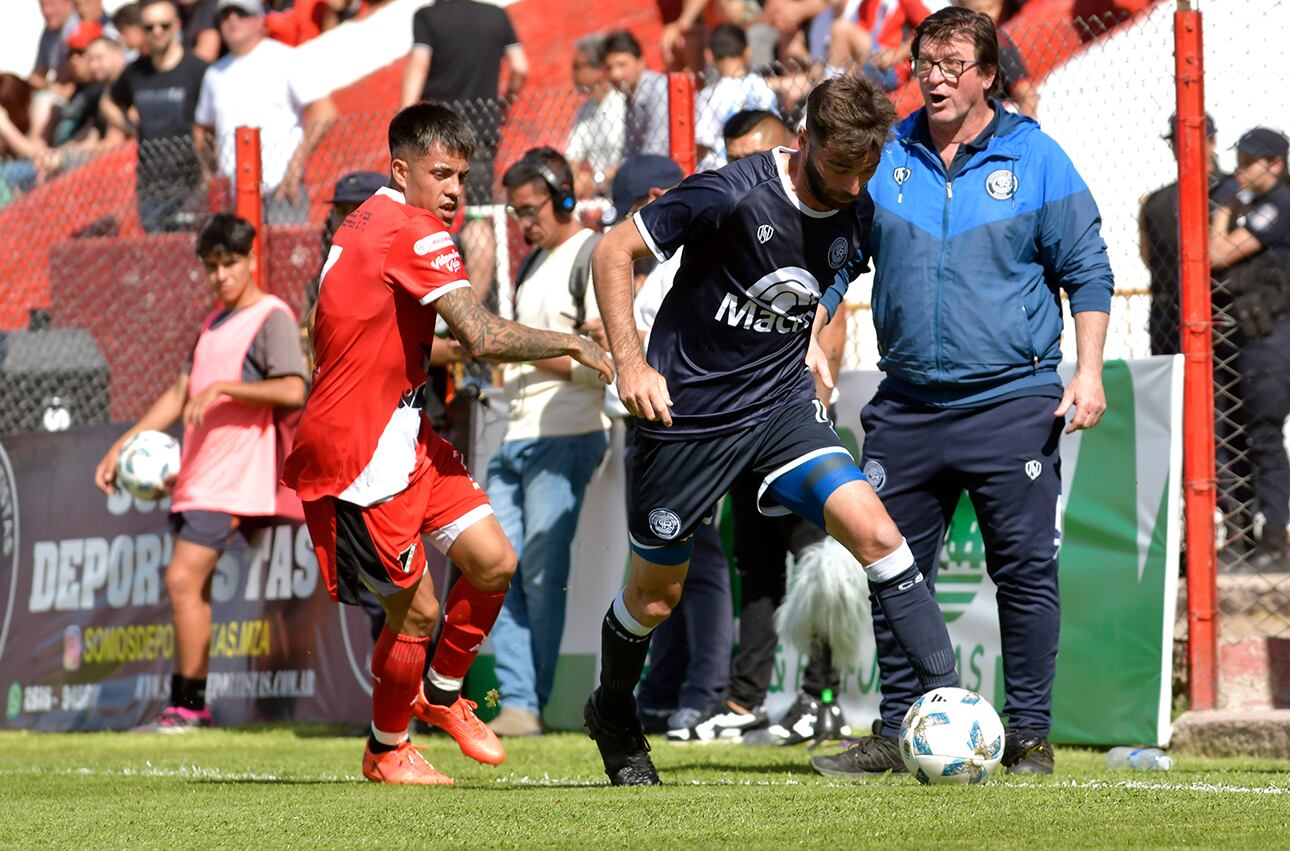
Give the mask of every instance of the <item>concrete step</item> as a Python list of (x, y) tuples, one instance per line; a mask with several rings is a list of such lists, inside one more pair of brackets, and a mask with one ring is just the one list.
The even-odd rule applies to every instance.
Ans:
[(1175, 753), (1214, 757), (1243, 756), (1262, 758), (1290, 759), (1290, 709), (1268, 710), (1219, 710), (1186, 712), (1175, 721), (1170, 750)]

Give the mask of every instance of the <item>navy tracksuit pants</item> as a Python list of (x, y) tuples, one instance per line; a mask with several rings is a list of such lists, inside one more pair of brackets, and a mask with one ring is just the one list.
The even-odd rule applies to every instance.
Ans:
[[(863, 468), (895, 523), (906, 537), (921, 571), (933, 589), (947, 525), (964, 489), (972, 500), (986, 549), (988, 573), (996, 586), (1005, 684), (1005, 703), (1001, 710), (1010, 727), (1046, 735), (1051, 725), (1051, 701), (1059, 634), (1058, 555), (1061, 482), (1059, 439), (1065, 421), (1052, 415), (1060, 400), (1046, 396), (1026, 396), (971, 409), (936, 409), (881, 390), (860, 414), (864, 431)], [(908, 707), (922, 693), (917, 679), (874, 599), (874, 629), (882, 686), (881, 715), (884, 735), (896, 735)]]

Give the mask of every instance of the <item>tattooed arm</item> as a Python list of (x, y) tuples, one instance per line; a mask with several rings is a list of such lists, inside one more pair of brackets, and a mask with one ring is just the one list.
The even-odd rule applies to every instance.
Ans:
[(567, 355), (598, 373), (604, 382), (612, 381), (614, 376), (612, 363), (602, 348), (589, 338), (558, 332), (536, 329), (498, 317), (484, 308), (471, 287), (461, 287), (448, 292), (434, 302), (434, 307), (444, 319), (456, 339), (472, 357), (503, 362), (528, 361)]

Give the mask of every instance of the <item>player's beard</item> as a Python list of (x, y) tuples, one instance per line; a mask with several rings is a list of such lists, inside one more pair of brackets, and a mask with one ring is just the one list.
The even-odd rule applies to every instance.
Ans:
[(803, 153), (804, 159), (804, 169), (807, 185), (816, 200), (833, 209), (841, 209), (855, 202), (856, 197), (833, 192), (828, 186), (823, 175), (816, 165), (809, 151)]

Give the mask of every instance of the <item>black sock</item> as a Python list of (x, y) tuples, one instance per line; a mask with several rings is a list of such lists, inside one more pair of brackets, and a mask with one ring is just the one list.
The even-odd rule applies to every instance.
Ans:
[(889, 581), (870, 586), (880, 604), (895, 637), (912, 664), (924, 690), (945, 686), (956, 686), (958, 682), (955, 666), (955, 657), (943, 616), (932, 593), (915, 564)]
[(188, 678), (178, 674), (172, 674), (170, 705), (176, 707), (198, 712), (202, 711), (206, 705), (206, 678)]
[(435, 685), (427, 678), (423, 680), (422, 688), (428, 702), (435, 705), (444, 706), (450, 706), (457, 701), (460, 696), (460, 690), (445, 690)]
[(643, 671), (647, 656), (652, 632), (641, 635), (624, 625), (615, 612), (615, 605), (611, 605), (602, 623), (602, 653), (598, 707), (602, 714), (619, 723), (626, 723), (636, 718), (636, 704), (634, 692)]
[(399, 745), (387, 745), (377, 740), (373, 734), (369, 733), (368, 742), (368, 749), (374, 754), (380, 754), (395, 750)]

